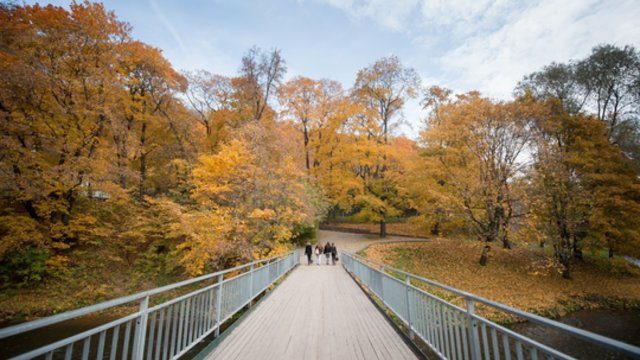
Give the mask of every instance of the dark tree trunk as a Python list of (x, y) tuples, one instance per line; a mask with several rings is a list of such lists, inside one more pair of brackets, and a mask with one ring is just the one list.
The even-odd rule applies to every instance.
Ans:
[(484, 247), (480, 258), (479, 263), (481, 266), (486, 266), (488, 262), (488, 253), (489, 253), (491, 248), (490, 247), (489, 245), (485, 245), (485, 247)]
[(612, 247), (609, 248), (608, 257), (611, 259), (614, 255), (614, 251)]
[(307, 173), (310, 174), (310, 159), (308, 146), (309, 140), (309, 135), (308, 130), (306, 124), (305, 125), (303, 129), (304, 141), (304, 143), (305, 157)]
[(440, 223), (438, 220), (433, 226), (430, 231), (431, 235), (436, 235), (436, 236), (440, 234)]
[(146, 154), (145, 150), (146, 134), (146, 130), (147, 126), (145, 122), (142, 125), (140, 139), (140, 160), (139, 177), (140, 175), (139, 184), (138, 195), (140, 200), (142, 200), (144, 195), (144, 185), (146, 178)]
[(380, 220), (380, 237), (382, 238), (386, 237), (386, 224), (384, 219), (382, 220)]

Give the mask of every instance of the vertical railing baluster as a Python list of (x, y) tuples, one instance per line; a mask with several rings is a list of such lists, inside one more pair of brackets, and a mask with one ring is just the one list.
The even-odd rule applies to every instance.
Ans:
[(144, 353), (144, 345), (146, 341), (146, 334), (148, 318), (148, 314), (149, 296), (145, 296), (141, 301), (139, 307), (140, 316), (136, 327), (136, 333), (134, 339), (134, 344), (133, 359), (138, 360), (142, 360)]
[(511, 354), (509, 340), (508, 336), (505, 334), (503, 334), (503, 343), (505, 359), (508, 360), (512, 359), (511, 358)]
[(163, 360), (167, 360), (167, 359), (169, 352), (169, 334), (172, 330), (171, 328), (173, 312), (173, 305), (169, 305), (167, 308), (166, 313), (166, 322), (164, 338), (163, 345), (162, 358)]
[(459, 314), (458, 310), (453, 310), (454, 316), (455, 337), (456, 349), (456, 359), (462, 359), (463, 355), (462, 356), (461, 341), (460, 329), (459, 318)]
[(185, 308), (186, 300), (182, 300), (180, 303), (179, 311), (180, 315), (179, 318), (177, 334), (176, 343), (176, 351), (174, 355), (178, 354), (182, 349), (183, 345), (182, 341), (183, 337), (183, 333), (185, 325)]
[(494, 360), (499, 360), (500, 358), (498, 342), (498, 338), (496, 329), (492, 327), (491, 330), (492, 344), (493, 346)]
[(110, 351), (110, 355), (109, 359), (111, 360), (115, 360), (118, 348), (119, 335), (120, 325), (117, 325), (114, 329), (113, 327), (112, 336), (111, 347)]
[(169, 358), (173, 358), (173, 357), (179, 350), (177, 347), (178, 338), (179, 338), (178, 332), (178, 328), (180, 325), (180, 307), (178, 303), (172, 305), (174, 309), (173, 312), (173, 322), (171, 338), (171, 350), (169, 354)]
[(182, 343), (181, 350), (189, 345), (188, 338), (189, 340), (189, 334), (191, 330), (191, 326), (192, 322), (190, 321), (191, 319), (191, 301), (192, 297), (190, 297), (185, 300), (185, 306), (184, 327), (183, 336), (181, 342)]
[(411, 307), (411, 296), (410, 292), (411, 288), (410, 277), (406, 275), (405, 282), (405, 287), (406, 291), (405, 292), (407, 311), (407, 320), (409, 332), (409, 336), (412, 341), (415, 341), (415, 335), (413, 327), (413, 323)]
[(104, 350), (106, 335), (106, 330), (105, 330), (99, 333), (98, 349), (96, 359), (100, 360), (103, 358), (104, 354)]
[(91, 341), (91, 336), (88, 337), (83, 340), (83, 349), (82, 356), (82, 360), (88, 360), (90, 347)]
[(160, 359), (161, 351), (161, 347), (163, 338), (164, 322), (165, 312), (166, 308), (161, 308), (163, 309), (158, 310), (159, 314), (158, 327), (156, 342), (155, 356), (154, 358), (155, 360), (159, 360)]
[(69, 344), (68, 344), (65, 349), (65, 360), (72, 360), (73, 348), (73, 343)]
[(248, 306), (251, 307), (252, 305), (252, 300), (254, 296), (254, 291), (253, 287), (254, 281), (254, 264), (252, 263), (250, 267), (250, 271), (249, 290), (249, 298), (250, 300)]
[(515, 343), (516, 347), (516, 355), (518, 360), (523, 360), (524, 358), (523, 354), (522, 345), (520, 341), (518, 339)]
[(488, 341), (487, 333), (486, 328), (486, 324), (483, 322), (481, 325), (481, 330), (482, 342), (484, 353), (484, 354), (483, 358), (488, 359), (490, 359), (490, 355)]
[(447, 314), (447, 307), (443, 304), (445, 303), (440, 303), (440, 313), (443, 333), (445, 341), (444, 344), (445, 353), (447, 358), (451, 358), (450, 350), (450, 346), (449, 335), (447, 324), (448, 323)]
[[(153, 343), (155, 332), (157, 313), (155, 310), (151, 316), (151, 322), (150, 320), (151, 325), (149, 331), (149, 333), (146, 339), (147, 345), (146, 343), (147, 353), (147, 360), (151, 360), (152, 358)], [(144, 344), (143, 347), (144, 349)]]
[(215, 311), (214, 304), (214, 299), (215, 287), (212, 287), (209, 296), (209, 302), (207, 316), (207, 331), (211, 329), (212, 329), (214, 320), (214, 314), (213, 312)]
[(220, 323), (221, 319), (222, 305), (222, 298), (223, 278), (223, 274), (218, 275), (218, 290), (216, 302), (216, 324), (215, 337), (218, 337), (220, 334), (220, 329), (221, 325)]
[(132, 320), (130, 320), (125, 327), (125, 336), (123, 340), (123, 346), (122, 359), (125, 360), (128, 358), (129, 346), (129, 344), (131, 329)]
[(452, 357), (455, 358), (455, 341), (453, 323), (454, 325), (453, 318), (454, 310), (448, 306), (446, 306), (447, 312), (447, 326), (449, 334), (449, 340), (451, 351)]
[(469, 337), (471, 344), (471, 356), (472, 360), (480, 360), (480, 346), (478, 337), (477, 320), (473, 317), (475, 313), (473, 300), (467, 297), (466, 299), (468, 324)]

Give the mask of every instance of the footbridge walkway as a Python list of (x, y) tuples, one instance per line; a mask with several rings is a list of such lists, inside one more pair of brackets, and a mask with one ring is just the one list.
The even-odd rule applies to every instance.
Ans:
[(416, 358), (481, 359), (571, 359), (571, 356), (486, 319), (476, 313), (477, 308), (489, 309), (537, 323), (553, 332), (567, 333), (590, 346), (603, 347), (622, 358), (640, 358), (640, 348), (521, 311), (357, 256), (354, 252), (372, 242), (362, 235), (323, 232), (320, 240), (333, 241), (342, 250), (339, 265), (308, 265), (299, 250), (280, 257), (259, 261), (163, 287), (18, 325), (0, 329), (0, 339), (23, 336), (31, 331), (72, 319), (119, 308), (118, 313), (129, 312), (98, 326), (48, 344), (40, 344), (34, 339), (34, 349), (18, 354), (12, 354), (14, 359), (179, 359), (412, 359)]

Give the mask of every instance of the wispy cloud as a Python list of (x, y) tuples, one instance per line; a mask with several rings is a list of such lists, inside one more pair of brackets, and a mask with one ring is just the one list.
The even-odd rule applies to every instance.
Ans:
[(517, 82), (526, 74), (536, 70), (552, 61), (565, 61), (586, 56), (591, 48), (602, 43), (608, 43), (640, 45), (640, 3), (636, 0), (591, 0), (569, 1), (543, 0), (534, 1), (518, 0), (319, 0), (342, 10), (357, 18), (366, 18), (395, 31), (403, 31), (409, 36), (412, 43), (428, 62), (437, 64), (437, 69), (427, 65), (419, 69), (424, 75), (444, 80), (448, 85), (459, 91), (477, 89), (492, 96), (504, 98), (509, 96)]
[(164, 15), (159, 6), (156, 0), (148, 0), (156, 16), (160, 22), (164, 27), (171, 35), (185, 56), (189, 53), (188, 48), (182, 38), (180, 34), (170, 20)]

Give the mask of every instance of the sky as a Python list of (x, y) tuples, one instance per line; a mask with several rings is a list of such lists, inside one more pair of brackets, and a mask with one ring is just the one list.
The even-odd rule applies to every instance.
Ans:
[[(133, 37), (163, 50), (165, 56), (177, 70), (205, 69), (213, 73), (230, 76), (237, 75), (242, 55), (253, 45), (268, 50), (274, 48), (280, 49), (288, 68), (286, 79), (301, 75), (316, 79), (325, 78), (340, 81), (347, 90), (353, 84), (357, 71), (386, 56), (397, 55), (404, 65), (417, 69), (425, 86), (437, 85), (449, 88), (458, 93), (476, 90), (495, 99), (509, 99), (519, 79), (553, 61), (564, 62), (588, 56), (592, 48), (599, 44), (632, 45), (640, 49), (640, 0), (181, 0), (103, 0), (105, 7), (116, 12), (118, 19), (132, 24)], [(413, 138), (416, 133), (423, 115), (416, 100), (405, 107), (406, 124), (399, 131)], [(56, 5), (68, 6), (67, 1), (51, 1)]]

